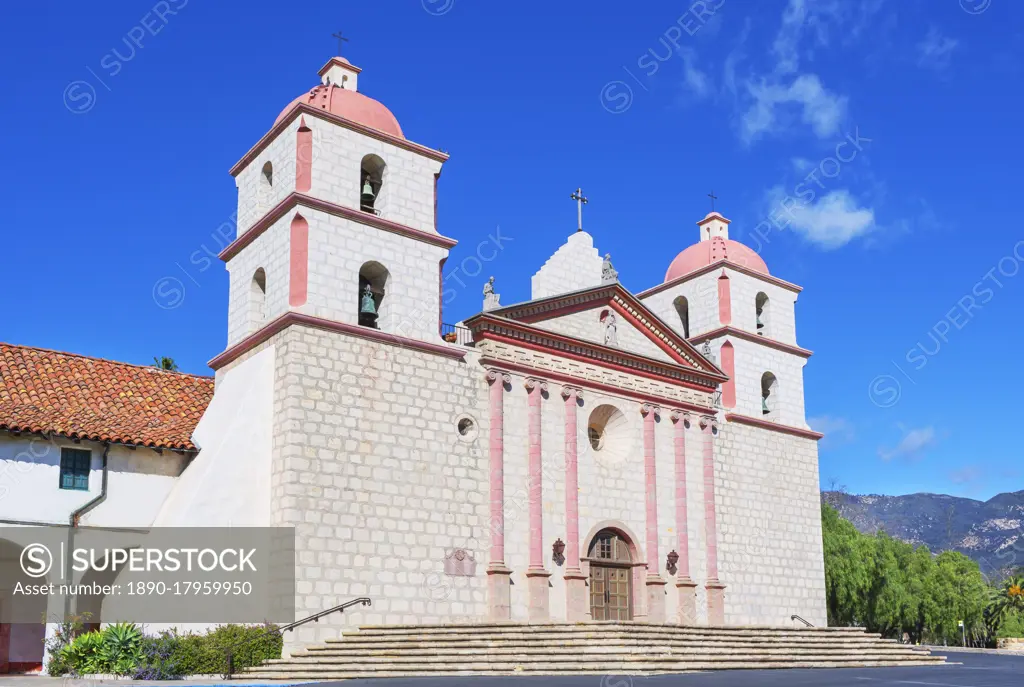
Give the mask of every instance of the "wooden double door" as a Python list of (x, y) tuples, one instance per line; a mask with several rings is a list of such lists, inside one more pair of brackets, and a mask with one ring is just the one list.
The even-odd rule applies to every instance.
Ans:
[(588, 558), (590, 562), (590, 596), (591, 616), (593, 620), (631, 620), (633, 616), (632, 599), (632, 557), (629, 546), (622, 534), (614, 530), (608, 529), (600, 532), (596, 535), (588, 550)]
[(591, 612), (593, 620), (632, 620), (631, 597), (631, 581), (632, 573), (631, 568), (608, 566), (591, 563), (590, 568), (590, 590)]

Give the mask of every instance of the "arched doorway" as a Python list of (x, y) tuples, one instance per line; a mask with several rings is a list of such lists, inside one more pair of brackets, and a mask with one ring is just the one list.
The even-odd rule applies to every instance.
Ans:
[(618, 532), (611, 529), (603, 529), (593, 538), (588, 551), (590, 574), (590, 600), (591, 616), (593, 620), (631, 620), (633, 616), (632, 593), (632, 570), (633, 564), (629, 542)]

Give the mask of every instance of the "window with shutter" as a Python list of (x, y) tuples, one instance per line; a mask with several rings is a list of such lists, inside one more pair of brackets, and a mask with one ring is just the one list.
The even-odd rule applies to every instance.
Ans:
[(91, 464), (91, 451), (85, 449), (67, 448), (61, 448), (60, 477), (60, 489), (88, 490), (88, 483)]

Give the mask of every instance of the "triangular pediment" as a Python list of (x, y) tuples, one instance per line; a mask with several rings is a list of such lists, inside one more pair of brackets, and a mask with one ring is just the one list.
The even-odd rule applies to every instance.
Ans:
[[(619, 350), (670, 364), (679, 365), (715, 376), (724, 376), (721, 370), (617, 282), (534, 300), (490, 311), (485, 314), (525, 324), (560, 335)], [(609, 328), (614, 330), (609, 340)]]

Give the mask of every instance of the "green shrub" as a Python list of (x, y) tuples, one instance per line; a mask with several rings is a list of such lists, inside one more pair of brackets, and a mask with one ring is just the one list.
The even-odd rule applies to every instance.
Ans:
[(1024, 616), (1018, 613), (1007, 613), (1003, 618), (999, 626), (997, 634), (997, 638), (1024, 638)]
[(102, 653), (104, 643), (102, 632), (94, 631), (81, 634), (74, 638), (64, 649), (62, 658), (63, 662), (68, 668), (70, 672), (81, 675), (107, 672), (106, 660)]
[(281, 658), (283, 638), (278, 634), (256, 638), (277, 627), (270, 624), (257, 626), (231, 625), (222, 625), (203, 635), (187, 634), (179, 636), (179, 641), (171, 657), (182, 674), (221, 674), (226, 672), (227, 666), (225, 651), (229, 648), (247, 640), (248, 642), (234, 651), (234, 667), (236, 671), (241, 668), (257, 665), (266, 659)]
[(256, 665), (267, 659), (280, 658), (284, 639), (278, 634), (263, 635), (277, 626), (271, 625), (252, 626), (222, 625), (204, 634), (179, 634), (176, 630), (162, 632), (154, 637), (147, 637), (132, 623), (120, 623), (109, 626), (102, 631), (80, 634), (64, 647), (49, 665), (61, 668), (60, 674), (68, 673), (80, 675), (101, 674), (131, 675), (139, 679), (170, 679), (193, 674), (224, 674), (227, 668), (225, 650), (242, 642), (249, 641), (234, 651), (234, 670)]

